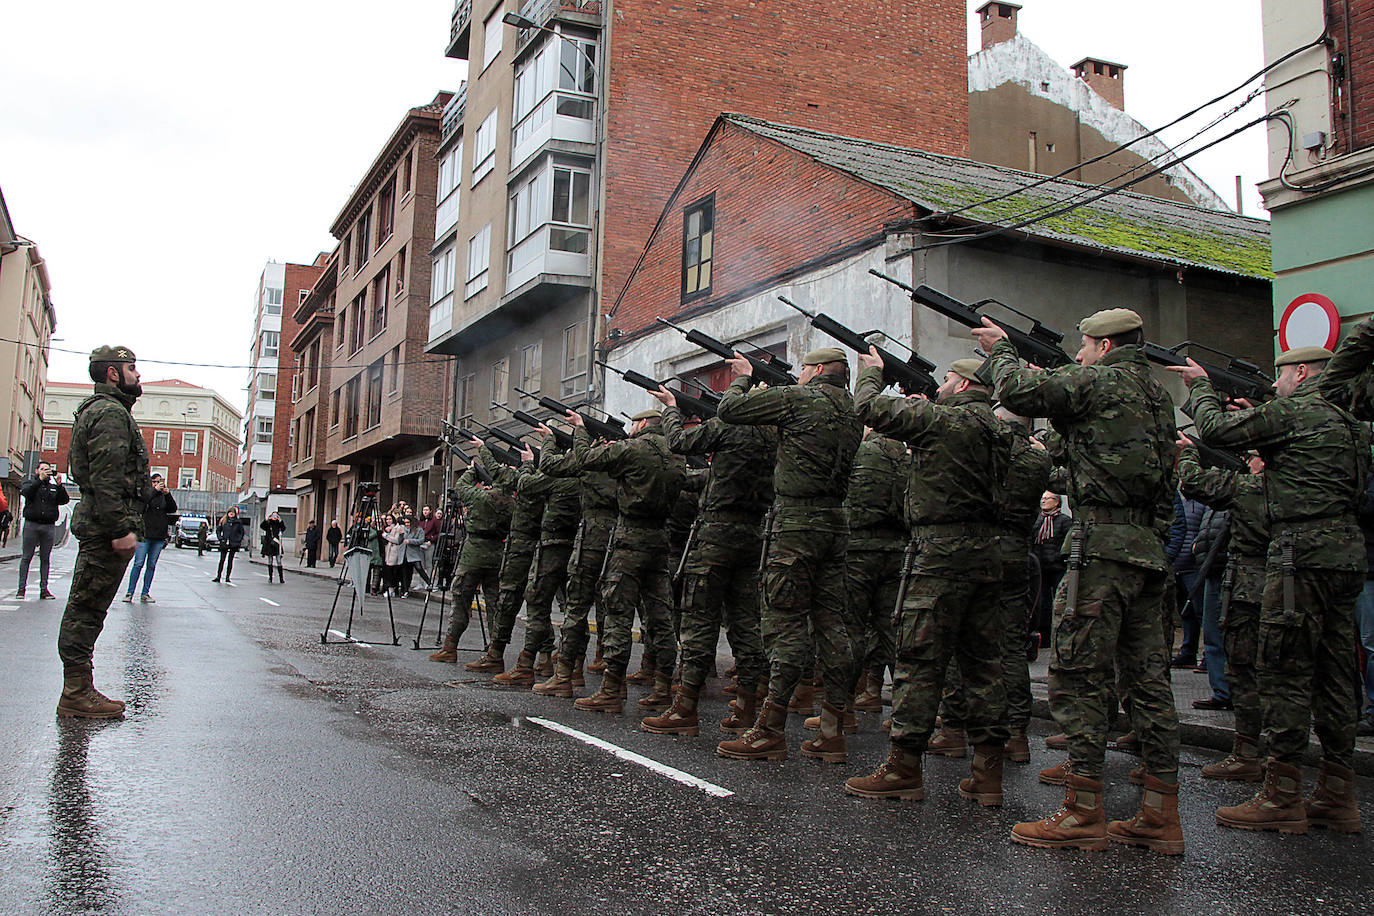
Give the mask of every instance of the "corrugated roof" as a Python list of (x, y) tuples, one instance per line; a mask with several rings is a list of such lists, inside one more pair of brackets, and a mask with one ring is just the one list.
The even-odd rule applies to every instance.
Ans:
[[(988, 164), (768, 122), (740, 115), (725, 115), (726, 120), (901, 197), (934, 214), (975, 205), (955, 216), (954, 220), (1008, 227), (1026, 218), (1027, 211), (1051, 210), (1084, 199), (1102, 189), (1098, 186), (1064, 179), (1054, 179), (996, 202), (981, 203), (1024, 188), (1044, 176)], [(1063, 214), (1017, 229), (1015, 233), (1094, 249), (1248, 277), (1273, 279), (1268, 222), (1121, 190)]]

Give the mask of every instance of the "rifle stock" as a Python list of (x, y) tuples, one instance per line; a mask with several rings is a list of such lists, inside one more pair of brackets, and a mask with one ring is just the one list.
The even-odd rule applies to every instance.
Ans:
[(883, 364), (883, 379), (886, 384), (895, 385), (907, 395), (921, 394), (934, 398), (938, 389), (938, 383), (933, 374), (936, 366), (913, 351), (909, 360), (904, 360), (882, 347), (877, 347), (849, 328), (824, 313), (809, 312), (784, 296), (777, 296), (779, 300), (808, 318), (814, 328), (832, 337), (845, 346), (859, 353), (867, 354), (871, 348), (876, 350)]
[(1144, 347), (1145, 355), (1154, 363), (1165, 366), (1187, 366), (1187, 359), (1178, 351), (1195, 346), (1226, 358), (1229, 362), (1224, 366), (1208, 361), (1193, 358), (1207, 373), (1214, 388), (1233, 399), (1246, 399), (1256, 403), (1268, 400), (1273, 394), (1273, 380), (1265, 375), (1256, 365), (1222, 352), (1186, 341), (1170, 348), (1147, 342)]

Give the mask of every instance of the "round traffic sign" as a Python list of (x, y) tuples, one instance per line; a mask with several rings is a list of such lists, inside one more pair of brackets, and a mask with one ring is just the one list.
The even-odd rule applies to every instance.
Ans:
[(1316, 293), (1307, 293), (1294, 298), (1288, 305), (1280, 321), (1278, 331), (1281, 352), (1298, 347), (1316, 346), (1334, 350), (1340, 334), (1340, 315), (1334, 303), (1326, 296)]

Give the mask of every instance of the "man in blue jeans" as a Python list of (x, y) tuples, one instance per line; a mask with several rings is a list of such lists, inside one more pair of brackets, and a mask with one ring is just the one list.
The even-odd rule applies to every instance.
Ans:
[(144, 520), (145, 539), (138, 544), (133, 560), (124, 601), (131, 602), (139, 574), (143, 573), (141, 601), (145, 603), (155, 603), (155, 599), (149, 593), (159, 556), (166, 545), (170, 524), (177, 511), (175, 500), (167, 489), (162, 474), (152, 474), (151, 478), (154, 494), (147, 504)]

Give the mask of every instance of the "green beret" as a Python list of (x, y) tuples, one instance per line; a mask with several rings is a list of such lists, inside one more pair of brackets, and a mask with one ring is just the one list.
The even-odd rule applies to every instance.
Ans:
[(95, 348), (90, 355), (90, 362), (136, 362), (136, 356), (129, 348), (121, 346), (112, 346), (106, 345)]
[(950, 370), (973, 383), (986, 386), (988, 382), (980, 372), (985, 360), (971, 357), (956, 360), (950, 365)]
[(833, 347), (823, 347), (809, 351), (802, 360), (802, 365), (820, 365), (837, 362), (847, 362), (847, 356), (843, 350)]
[(1133, 310), (1124, 308), (1117, 308), (1098, 311), (1080, 322), (1079, 329), (1082, 334), (1099, 339), (1139, 329), (1144, 325), (1141, 316)]
[(1294, 348), (1286, 351), (1279, 355), (1275, 362), (1276, 367), (1306, 363), (1324, 362), (1333, 358), (1334, 354), (1331, 350), (1322, 347), (1312, 346)]
[(631, 419), (636, 422), (646, 420), (657, 420), (661, 418), (661, 411), (657, 409), (648, 409), (635, 414)]

